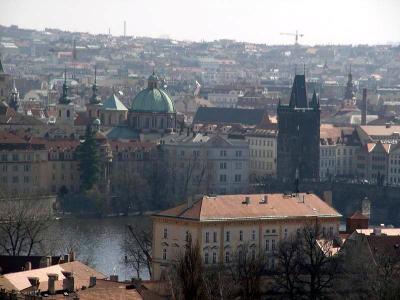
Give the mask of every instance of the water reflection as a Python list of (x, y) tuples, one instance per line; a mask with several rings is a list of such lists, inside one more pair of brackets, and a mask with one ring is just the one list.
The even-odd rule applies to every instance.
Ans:
[[(136, 228), (151, 226), (150, 217), (142, 217), (98, 218), (62, 219), (55, 222), (53, 232), (56, 234), (53, 242), (53, 251), (65, 252), (73, 248), (76, 253), (77, 259), (87, 263), (106, 275), (117, 274), (120, 280), (130, 279), (135, 275), (132, 269), (125, 266), (124, 261), (125, 254), (121, 247), (126, 237), (128, 237), (128, 230), (126, 226), (129, 224)], [(142, 279), (148, 279), (148, 275), (144, 269), (141, 275)]]

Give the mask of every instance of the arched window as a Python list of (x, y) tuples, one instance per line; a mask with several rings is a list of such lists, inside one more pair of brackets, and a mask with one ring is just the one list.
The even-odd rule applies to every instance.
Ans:
[(229, 263), (230, 261), (230, 253), (231, 252), (227, 251), (225, 253), (225, 263)]
[(165, 248), (163, 248), (162, 253), (162, 258), (163, 260), (167, 260), (167, 249)]
[(67, 118), (70, 118), (70, 111), (68, 109), (66, 113)]
[(207, 264), (209, 263), (209, 254), (206, 252), (204, 256), (204, 263)]

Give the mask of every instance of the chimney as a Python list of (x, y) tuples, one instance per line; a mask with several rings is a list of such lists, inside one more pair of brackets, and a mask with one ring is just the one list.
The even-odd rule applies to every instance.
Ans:
[(324, 191), (323, 194), (323, 200), (328, 204), (331, 206), (332, 206), (332, 191)]
[(40, 280), (39, 282), (39, 277), (28, 277), (29, 283), (30, 281), (31, 286), (35, 287), (36, 290), (39, 286)]
[(361, 211), (362, 215), (363, 215), (369, 219), (370, 219), (371, 212), (370, 214), (371, 208), (371, 203), (367, 196), (362, 200), (361, 205)]
[(75, 261), (75, 252), (74, 251), (70, 251), (69, 256), (69, 261), (71, 262)]
[(73, 273), (68, 271), (62, 271), (62, 272), (65, 277), (65, 278), (63, 281), (63, 288), (69, 292), (73, 292), (75, 290), (75, 286), (74, 277)]
[(69, 254), (65, 254), (64, 257), (64, 261), (66, 262), (70, 262), (70, 255)]
[(266, 194), (264, 195), (263, 195), (261, 200), (260, 203), (261, 204), (268, 204), (268, 195)]
[(110, 281), (117, 282), (118, 282), (118, 275), (113, 274), (115, 275), (110, 275)]
[(362, 105), (361, 126), (362, 125), (367, 125), (367, 118), (366, 120), (367, 114), (367, 89), (365, 88), (363, 88)]
[(32, 269), (32, 265), (30, 261), (28, 261), (25, 263), (25, 267), (24, 270), (27, 271)]
[(46, 259), (46, 267), (50, 267), (51, 266), (52, 258), (51, 256), (47, 256)]
[(245, 196), (245, 198), (243, 202), (242, 203), (242, 204), (246, 204), (246, 205), (250, 204), (250, 197), (249, 196)]
[(89, 288), (90, 287), (92, 287), (96, 285), (96, 277), (94, 276), (90, 276)]
[(58, 274), (52, 273), (51, 274), (47, 274), (48, 278), (49, 276), (48, 283), (48, 293), (51, 295), (55, 295), (56, 291), (55, 283), (58, 279)]

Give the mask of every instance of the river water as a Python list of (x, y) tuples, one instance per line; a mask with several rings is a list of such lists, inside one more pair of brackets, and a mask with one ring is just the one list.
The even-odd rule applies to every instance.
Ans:
[[(76, 253), (76, 259), (86, 263), (93, 267), (107, 276), (114, 274), (118, 275), (120, 280), (130, 279), (136, 276), (135, 272), (124, 264), (124, 260), (125, 254), (122, 246), (126, 238), (129, 238), (129, 233), (127, 225), (131, 225), (136, 228), (151, 227), (151, 222), (149, 217), (139, 217), (93, 218), (70, 218), (57, 220), (54, 225), (52, 233), (55, 233), (55, 238), (53, 243), (54, 251), (59, 252), (54, 254), (65, 254), (72, 248)], [(149, 275), (144, 269), (141, 273), (141, 279), (148, 279)]]

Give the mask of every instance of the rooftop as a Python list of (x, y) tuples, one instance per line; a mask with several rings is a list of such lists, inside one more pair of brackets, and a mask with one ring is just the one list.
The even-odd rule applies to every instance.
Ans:
[[(205, 196), (188, 208), (186, 203), (156, 214), (153, 216), (169, 217), (186, 219), (190, 219), (198, 221), (216, 221), (231, 220), (235, 219), (239, 220), (262, 219), (285, 219), (303, 217), (327, 217), (340, 218), (343, 216), (314, 194), (301, 193), (297, 195), (273, 194), (231, 195), (222, 195), (213, 197)], [(244, 203), (247, 196), (248, 198), (248, 204)], [(263, 202), (265, 196), (267, 201)]]

